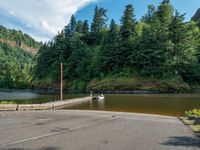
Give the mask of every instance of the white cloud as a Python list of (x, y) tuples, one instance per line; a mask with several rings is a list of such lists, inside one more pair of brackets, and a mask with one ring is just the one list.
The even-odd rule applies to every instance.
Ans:
[(9, 13), (10, 15), (15, 16), (16, 15), (14, 11), (10, 10)]
[[(29, 34), (40, 39), (44, 39), (51, 38), (65, 26), (69, 21), (72, 14), (76, 13), (79, 9), (84, 7), (90, 3), (95, 1), (97, 0), (0, 0), (0, 9), (4, 10), (11, 16), (18, 20), (25, 28), (29, 28), (31, 32)], [(22, 29), (20, 30), (23, 30), (23, 26)], [(8, 18), (11, 19), (13, 18)]]

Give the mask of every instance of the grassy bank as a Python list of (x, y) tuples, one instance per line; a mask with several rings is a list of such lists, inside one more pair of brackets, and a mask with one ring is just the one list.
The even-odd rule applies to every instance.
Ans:
[[(175, 93), (194, 92), (198, 92), (200, 91), (200, 87), (199, 85), (189, 84), (186, 82), (180, 77), (172, 77), (157, 79), (159, 78), (140, 77), (142, 76), (132, 77), (126, 77), (112, 76), (110, 77), (106, 77), (95, 79), (90, 80), (92, 81), (86, 82), (87, 81), (78, 82), (74, 82), (66, 80), (64, 82), (64, 89), (70, 91), (79, 91), (83, 92), (98, 91), (132, 91), (136, 90), (143, 91), (154, 91), (162, 93)], [(32, 82), (32, 86), (35, 88), (40, 88), (44, 89), (47, 88), (52, 89), (59, 90), (59, 83), (56, 83), (49, 78), (48, 78), (40, 80), (36, 80)], [(85, 85), (83, 85), (83, 82), (84, 82)]]
[(127, 78), (123, 78), (117, 77), (119, 78), (112, 78), (114, 79), (109, 78), (101, 79), (103, 80), (97, 79), (93, 79), (95, 80), (90, 81), (87, 87), (87, 91), (93, 90), (97, 91), (104, 90), (112, 91), (113, 90), (133, 90), (152, 91), (167, 92), (171, 93), (176, 92), (189, 92), (191, 89), (190, 85), (185, 82), (181, 79), (177, 78), (159, 79), (153, 78), (137, 77)]

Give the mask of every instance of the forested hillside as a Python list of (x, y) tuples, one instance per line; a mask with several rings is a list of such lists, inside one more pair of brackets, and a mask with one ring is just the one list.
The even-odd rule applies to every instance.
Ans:
[(20, 31), (19, 31), (8, 29), (2, 26), (0, 26), (0, 88), (26, 88), (30, 86), (30, 82), (32, 78), (33, 73), (30, 72), (34, 69), (32, 69), (34, 65), (34, 60), (33, 62), (34, 55), (32, 54), (36, 54), (42, 44), (42, 43), (37, 42), (27, 34), (24, 34)]
[(42, 44), (41, 42), (38, 42), (33, 39), (33, 38), (28, 35), (23, 33), (20, 31), (19, 31), (12, 29), (8, 29), (2, 26), (0, 26), (0, 41), (1, 43), (5, 43), (11, 46), (12, 47), (17, 47), (22, 49), (26, 51), (28, 51), (34, 54), (36, 54)]
[(51, 41), (43, 45), (40, 49), (36, 57), (37, 61), (34, 80), (32, 84), (37, 87), (45, 87), (54, 86), (59, 84), (59, 65), (61, 61), (64, 63), (64, 80), (66, 89), (83, 91), (88, 90), (156, 90), (168, 92), (180, 92), (189, 91), (199, 86), (200, 80), (200, 32), (196, 22), (184, 22), (184, 14), (180, 14), (170, 3), (169, 0), (165, 0), (157, 7), (150, 5), (148, 7), (148, 12), (143, 16), (141, 20), (135, 20), (134, 8), (131, 4), (126, 6), (119, 26), (113, 19), (108, 27), (107, 22), (108, 18), (106, 9), (97, 7), (96, 6), (91, 25), (89, 25), (87, 20), (78, 20), (72, 15), (71, 22)]

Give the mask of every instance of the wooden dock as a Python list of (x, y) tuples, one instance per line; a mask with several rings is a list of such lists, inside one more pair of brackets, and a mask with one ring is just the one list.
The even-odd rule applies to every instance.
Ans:
[(0, 111), (22, 111), (39, 110), (54, 110), (64, 108), (70, 107), (74, 105), (80, 104), (88, 102), (92, 100), (92, 98), (90, 95), (89, 97), (77, 98), (65, 100), (59, 101), (55, 101), (46, 103), (38, 104), (0, 104)]

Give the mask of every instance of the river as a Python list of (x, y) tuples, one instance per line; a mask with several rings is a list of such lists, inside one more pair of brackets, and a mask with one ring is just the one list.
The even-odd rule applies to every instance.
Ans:
[[(133, 112), (140, 113), (155, 114), (173, 116), (180, 116), (184, 115), (184, 112), (191, 109), (196, 108), (200, 108), (200, 94), (162, 94), (142, 95), (116, 94), (110, 94), (106, 95), (105, 96), (105, 100), (97, 101), (91, 101), (91, 102), (79, 105), (76, 105), (72, 107), (66, 109), (70, 109), (93, 110), (116, 111), (123, 112)], [(20, 104), (24, 103), (33, 104), (40, 103), (57, 100), (59, 99), (59, 95), (39, 94), (25, 91), (21, 92), (19, 91), (15, 91), (13, 92), (0, 92), (0, 103), (15, 103)], [(65, 99), (85, 96), (82, 94), (68, 94), (64, 95)]]

